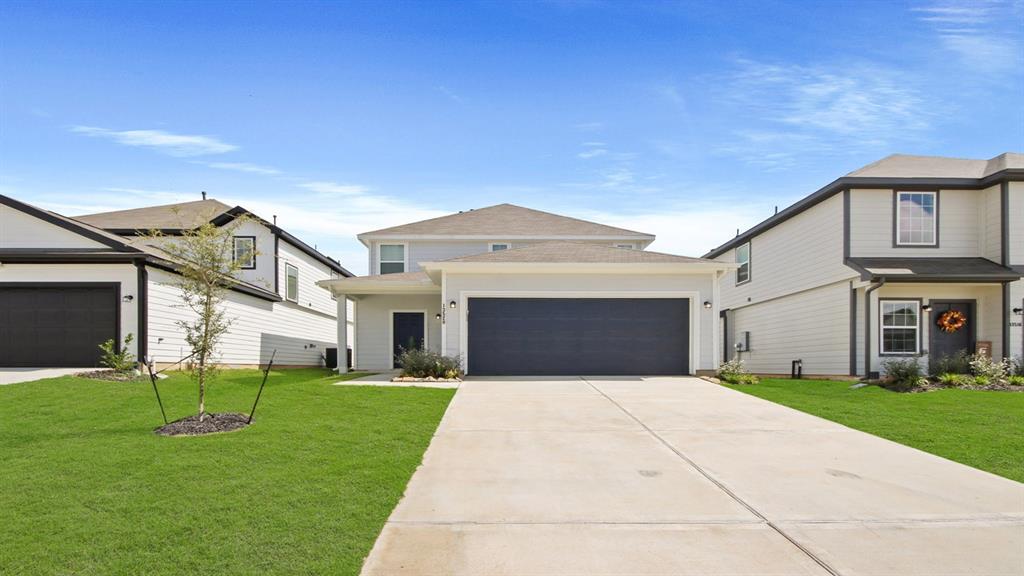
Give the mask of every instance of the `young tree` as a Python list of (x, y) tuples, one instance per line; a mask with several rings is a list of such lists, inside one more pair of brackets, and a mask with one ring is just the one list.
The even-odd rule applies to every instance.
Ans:
[(241, 267), (242, 259), (235, 259), (233, 241), (234, 233), (248, 218), (242, 215), (223, 227), (208, 222), (198, 227), (184, 230), (181, 236), (166, 236), (157, 231), (150, 232), (146, 240), (171, 256), (180, 275), (178, 286), (185, 306), (196, 314), (194, 318), (175, 322), (183, 331), (192, 353), (191, 376), (198, 386), (198, 415), (201, 422), (205, 417), (205, 396), (208, 385), (216, 373), (216, 351), (221, 338), (229, 329), (233, 319), (228, 317), (222, 304), (229, 288), (235, 282), (234, 275)]

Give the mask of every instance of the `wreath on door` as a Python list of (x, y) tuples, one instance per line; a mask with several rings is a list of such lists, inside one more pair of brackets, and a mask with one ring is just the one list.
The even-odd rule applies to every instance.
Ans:
[(967, 317), (961, 312), (957, 310), (948, 310), (940, 315), (937, 321), (938, 328), (946, 333), (955, 333), (967, 325)]

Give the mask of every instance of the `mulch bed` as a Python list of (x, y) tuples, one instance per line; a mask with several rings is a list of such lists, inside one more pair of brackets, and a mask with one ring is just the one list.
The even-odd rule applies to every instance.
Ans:
[(201, 422), (198, 415), (190, 416), (170, 423), (154, 430), (155, 434), (167, 436), (193, 436), (232, 431), (238, 430), (248, 426), (248, 416), (240, 413), (207, 413)]
[(74, 374), (77, 377), (94, 380), (121, 382), (131, 382), (149, 379), (141, 375), (138, 375), (133, 372), (119, 372), (112, 370), (97, 370), (93, 371), (85, 372)]
[(404, 377), (401, 376), (392, 378), (391, 382), (462, 382), (462, 380), (458, 378), (451, 379), (428, 377), (424, 378), (410, 377)]
[(925, 384), (915, 386), (907, 390), (895, 390), (886, 386), (886, 384), (881, 382), (873, 382), (873, 384), (898, 392), (905, 393), (920, 393), (948, 389), (956, 389), (980, 391), (995, 391), (1018, 392), (1024, 392), (1024, 386), (1013, 385), (1006, 383), (992, 383), (982, 386), (975, 385), (947, 386), (940, 383), (930, 381)]

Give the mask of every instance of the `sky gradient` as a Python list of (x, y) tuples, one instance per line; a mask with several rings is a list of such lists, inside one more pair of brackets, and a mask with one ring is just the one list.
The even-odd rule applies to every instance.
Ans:
[(1024, 149), (1024, 0), (982, 2), (738, 2), (176, 3), (0, 2), (0, 193), (69, 215), (196, 199), (201, 192), (269, 218), (358, 273), (366, 273), (366, 257), (356, 233), (471, 208), (509, 202), (654, 233), (651, 249), (696, 256), (851, 170), (895, 152), (981, 158)]

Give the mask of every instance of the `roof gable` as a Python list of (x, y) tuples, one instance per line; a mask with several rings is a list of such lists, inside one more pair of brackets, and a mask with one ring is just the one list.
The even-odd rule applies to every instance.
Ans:
[(497, 239), (524, 237), (546, 238), (565, 237), (581, 238), (588, 237), (629, 238), (653, 240), (653, 235), (527, 208), (506, 203), (378, 230), (362, 233), (359, 238), (382, 236), (426, 236), (431, 237), (456, 236), (480, 236)]
[(552, 241), (534, 244), (522, 247), (455, 258), (443, 262), (506, 263), (561, 263), (565, 264), (580, 263), (607, 264), (654, 263), (719, 263), (703, 259), (634, 249), (620, 248), (585, 242)]
[[(9, 213), (12, 222), (16, 220), (26, 228), (36, 228), (34, 235), (41, 238), (47, 237), (48, 230), (34, 225), (29, 218), (33, 218), (52, 227), (55, 244), (45, 245), (29, 246), (24, 239), (8, 246), (5, 238), (7, 231), (0, 239), (5, 247), (40, 248), (81, 248), (104, 247), (127, 252), (139, 252), (134, 248), (130, 247), (123, 238), (100, 229), (53, 212), (42, 209), (0, 194), (0, 204), (5, 207), (4, 211)], [(75, 237), (81, 238), (82, 242), (75, 242)], [(10, 229), (9, 225), (3, 228)]]

